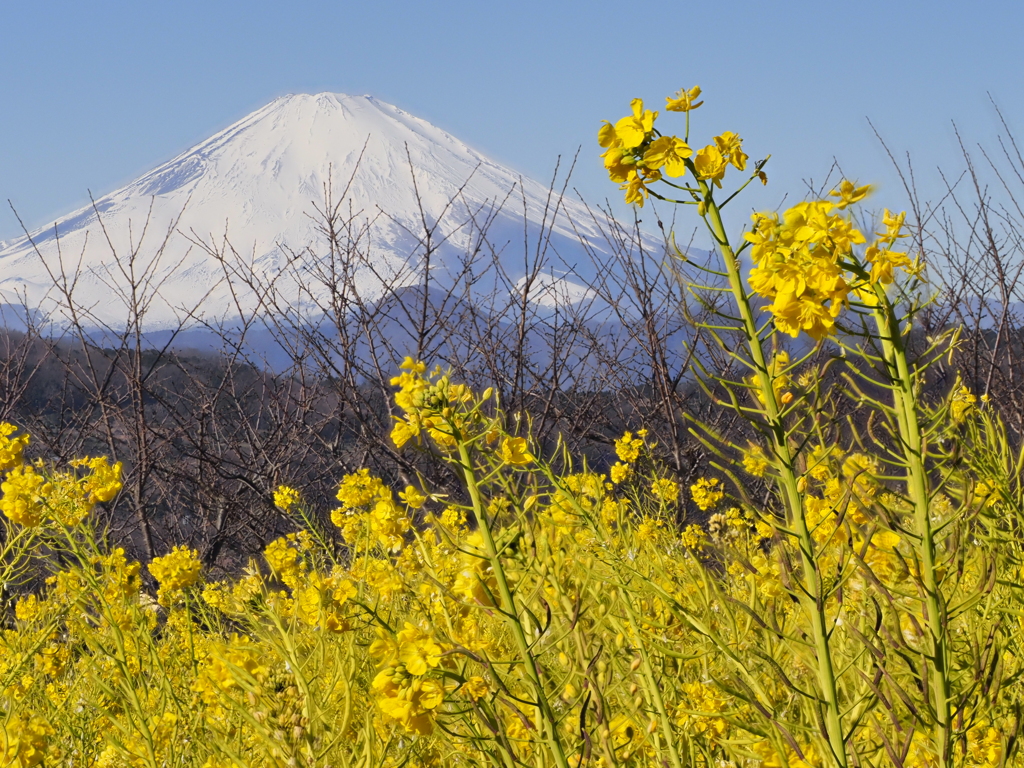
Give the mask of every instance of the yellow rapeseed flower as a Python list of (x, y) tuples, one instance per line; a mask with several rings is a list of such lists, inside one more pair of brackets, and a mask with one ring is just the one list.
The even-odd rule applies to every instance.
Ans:
[(625, 191), (625, 203), (630, 204), (636, 204), (642, 208), (648, 194), (647, 185), (661, 179), (660, 171), (643, 169), (638, 171), (634, 169), (628, 172), (625, 182), (620, 188)]
[(474, 701), (479, 700), (487, 696), (490, 690), (489, 686), (486, 680), (479, 676), (473, 676), (467, 679), (463, 687), (466, 692)]
[(632, 431), (628, 431), (620, 438), (615, 440), (614, 445), (616, 453), (619, 459), (626, 464), (631, 464), (636, 462), (644, 445), (644, 439), (646, 435), (646, 430), (640, 430), (634, 438)]
[(696, 173), (699, 178), (712, 181), (717, 187), (721, 187), (728, 161), (716, 144), (711, 144), (698, 151), (693, 161)]
[(183, 545), (174, 547), (170, 553), (161, 557), (154, 558), (147, 568), (159, 584), (161, 594), (166, 595), (182, 590), (197, 583), (201, 574), (202, 565), (197, 551)]
[(893, 214), (888, 208), (884, 209), (882, 223), (885, 228), (885, 232), (876, 232), (877, 235), (891, 241), (909, 236), (902, 232), (906, 217), (906, 212), (901, 212), (898, 214)]
[(699, 478), (695, 483), (690, 486), (691, 497), (697, 505), (702, 511), (707, 511), (715, 507), (721, 500), (724, 496), (724, 492), (722, 488), (721, 480), (717, 478)]
[(865, 259), (871, 266), (870, 281), (874, 283), (879, 282), (884, 285), (891, 284), (894, 280), (894, 269), (901, 267), (907, 267), (911, 265), (911, 261), (906, 253), (893, 251), (876, 243), (865, 249)]
[(701, 94), (701, 86), (695, 86), (688, 90), (684, 89), (680, 89), (674, 96), (666, 97), (666, 110), (670, 111), (687, 112), (697, 108), (703, 104), (703, 101), (695, 101)]
[(714, 137), (715, 143), (722, 156), (739, 171), (745, 170), (746, 164), (748, 157), (742, 150), (742, 138), (729, 130), (720, 135)]
[(673, 136), (662, 136), (652, 141), (643, 157), (644, 163), (647, 168), (656, 170), (663, 168), (666, 175), (673, 177), (681, 177), (685, 175), (686, 169), (685, 159), (692, 155), (693, 151), (683, 140)]
[(418, 489), (413, 486), (408, 485), (404, 491), (399, 493), (399, 498), (408, 506), (413, 509), (421, 509), (428, 499), (428, 496), (424, 494)]
[(632, 472), (631, 467), (627, 464), (620, 462), (616, 462), (610, 469), (609, 473), (610, 475), (611, 483), (618, 484), (629, 478)]
[(397, 633), (398, 659), (403, 663), (408, 674), (415, 676), (421, 676), (440, 664), (442, 649), (434, 640), (430, 633), (406, 621), (403, 629)]
[(31, 768), (42, 763), (46, 755), (47, 738), (56, 732), (42, 717), (26, 714), (15, 714), (0, 724), (0, 764), (14, 768)]
[(761, 448), (753, 445), (744, 455), (742, 460), (742, 464), (746, 472), (754, 477), (763, 477), (769, 468), (769, 463)]
[(858, 187), (852, 182), (844, 179), (836, 190), (831, 191), (829, 196), (839, 198), (839, 202), (836, 203), (836, 207), (841, 210), (848, 206), (858, 202), (866, 197), (871, 193), (872, 189), (871, 185), (866, 185)]
[(6, 478), (0, 485), (0, 491), (3, 495), (0, 499), (0, 509), (11, 521), (26, 527), (38, 526), (42, 520), (44, 511), (44, 489), (45, 479), (32, 464), (15, 465), (8, 472)]
[(517, 466), (525, 465), (534, 461), (534, 456), (529, 452), (527, 440), (521, 437), (513, 437), (505, 439), (502, 443), (500, 453), (501, 458), (505, 463)]
[(962, 422), (966, 414), (974, 407), (977, 402), (977, 396), (973, 394), (967, 386), (961, 385), (954, 390), (950, 403), (950, 414), (954, 423), (958, 424)]
[(631, 101), (632, 115), (620, 119), (614, 126), (615, 135), (623, 147), (630, 149), (638, 147), (642, 144), (653, 129), (653, 124), (659, 113), (645, 110), (642, 99), (636, 98)]
[(23, 451), (29, 442), (29, 436), (24, 434), (14, 438), (10, 437), (19, 429), (14, 425), (6, 422), (0, 422), (0, 473), (21, 464)]
[(707, 534), (701, 526), (696, 524), (690, 524), (684, 530), (681, 535), (681, 541), (686, 548), (698, 552), (702, 552), (706, 545), (707, 541)]
[(85, 458), (72, 461), (71, 465), (77, 467), (88, 467), (92, 473), (83, 480), (83, 488), (89, 495), (90, 501), (94, 503), (99, 502), (103, 503), (111, 501), (122, 488), (121, 476), (122, 472), (122, 463), (118, 461), (111, 466), (106, 456)]
[(651, 491), (653, 495), (668, 504), (673, 504), (679, 499), (679, 486), (674, 482), (665, 478), (655, 480), (652, 484)]
[(274, 505), (286, 513), (300, 500), (299, 491), (289, 486), (281, 485), (274, 492)]

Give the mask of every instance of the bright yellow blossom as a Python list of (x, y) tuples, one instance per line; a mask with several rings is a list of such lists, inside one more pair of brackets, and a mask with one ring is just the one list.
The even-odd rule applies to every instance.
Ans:
[(170, 553), (161, 557), (154, 558), (147, 568), (159, 584), (160, 592), (165, 595), (173, 593), (194, 585), (198, 582), (202, 567), (198, 552), (185, 546), (175, 546)]
[(684, 89), (680, 89), (674, 96), (666, 97), (666, 110), (670, 111), (687, 112), (697, 108), (704, 103), (696, 100), (701, 95), (701, 90), (700, 86), (695, 86), (688, 90)]
[(657, 498), (668, 504), (673, 504), (679, 499), (679, 486), (674, 482), (665, 478), (661, 478), (654, 481), (651, 487), (651, 493)]
[(425, 503), (429, 498), (414, 486), (408, 485), (404, 491), (399, 493), (399, 498), (408, 506), (413, 509), (421, 509)]
[(630, 466), (621, 462), (617, 462), (611, 466), (609, 473), (612, 484), (618, 484), (629, 478), (632, 471)]
[(742, 139), (737, 134), (727, 131), (722, 134), (714, 138), (716, 146), (723, 157), (739, 171), (745, 170), (746, 164), (748, 157), (742, 150)]
[(756, 446), (752, 446), (744, 455), (742, 460), (742, 464), (746, 472), (754, 477), (763, 477), (769, 468), (769, 464), (763, 450)]
[(877, 232), (877, 236), (892, 240), (900, 239), (909, 236), (903, 232), (906, 216), (906, 212), (901, 212), (897, 214), (893, 214), (888, 208), (884, 209), (882, 223), (885, 228), (885, 232)]
[(3, 495), (0, 499), (0, 509), (11, 521), (26, 527), (38, 526), (42, 520), (44, 512), (44, 490), (45, 478), (32, 464), (16, 465), (8, 472), (6, 478), (0, 485), (0, 491)]
[(55, 733), (54, 729), (42, 717), (27, 714), (10, 717), (5, 723), (0, 720), (0, 764), (14, 768), (31, 768), (42, 763), (46, 755), (47, 738)]
[(620, 438), (615, 440), (614, 445), (616, 453), (619, 459), (626, 464), (631, 464), (636, 462), (644, 445), (644, 438), (646, 435), (646, 430), (640, 430), (635, 438), (632, 432), (628, 431)]
[(852, 204), (856, 203), (868, 196), (872, 190), (871, 185), (865, 185), (857, 188), (853, 182), (844, 179), (836, 190), (831, 191), (829, 196), (839, 198), (839, 202), (836, 203), (836, 207), (841, 210)]
[(965, 415), (974, 407), (977, 402), (977, 396), (973, 394), (967, 386), (961, 385), (954, 389), (950, 402), (950, 413), (954, 423), (961, 423), (964, 419)]
[(620, 188), (626, 192), (624, 201), (628, 204), (636, 204), (643, 208), (645, 199), (648, 195), (647, 185), (661, 179), (660, 172), (656, 170), (643, 170), (639, 171), (635, 170), (630, 170), (627, 175), (625, 182)]
[(516, 466), (520, 466), (528, 464), (534, 461), (534, 457), (529, 451), (527, 442), (525, 438), (517, 437), (506, 438), (502, 443), (500, 453), (502, 461), (508, 464)]
[(681, 541), (686, 548), (697, 552), (703, 551), (707, 542), (707, 534), (701, 526), (694, 524), (690, 524), (684, 530), (681, 535)]
[(717, 145), (713, 144), (705, 147), (697, 152), (694, 162), (695, 172), (699, 178), (712, 181), (717, 187), (721, 187), (728, 161)]
[(681, 177), (685, 175), (686, 169), (685, 159), (692, 155), (693, 151), (683, 140), (673, 136), (662, 136), (652, 141), (644, 155), (644, 163), (648, 169), (664, 169), (664, 173), (671, 177)]
[(892, 284), (894, 278), (894, 268), (911, 266), (911, 261), (906, 253), (893, 251), (878, 244), (873, 244), (865, 249), (865, 259), (871, 266), (870, 281), (874, 283), (878, 282), (884, 285)]
[(707, 511), (715, 507), (724, 496), (724, 492), (722, 488), (721, 480), (717, 478), (699, 478), (695, 483), (690, 486), (691, 496), (697, 505), (702, 511)]
[(659, 113), (644, 109), (642, 99), (636, 98), (631, 101), (632, 115), (623, 118), (616, 123), (614, 127), (615, 135), (623, 147), (630, 149), (638, 147), (642, 144), (653, 129), (653, 124)]
[(297, 490), (289, 486), (281, 485), (274, 491), (274, 505), (286, 513), (299, 501), (300, 497)]
[(405, 666), (406, 671), (411, 675), (418, 676), (424, 675), (431, 669), (437, 667), (440, 662), (442, 649), (433, 639), (430, 633), (406, 621), (404, 628), (398, 632), (397, 637), (398, 652), (397, 657)]
[(105, 503), (111, 501), (122, 488), (121, 474), (122, 470), (122, 462), (117, 462), (111, 466), (106, 456), (97, 457), (74, 460), (69, 463), (74, 467), (87, 467), (91, 470), (91, 474), (84, 478), (82, 485), (84, 491), (88, 494), (90, 503)]
[(12, 438), (11, 435), (15, 433), (18, 428), (10, 423), (0, 422), (0, 473), (21, 464), (23, 451), (29, 442), (29, 436), (25, 434)]

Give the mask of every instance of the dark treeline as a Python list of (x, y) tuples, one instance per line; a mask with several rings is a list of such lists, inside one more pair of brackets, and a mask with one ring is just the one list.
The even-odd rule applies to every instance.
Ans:
[[(485, 222), (452, 279), (436, 280), (430, 265), (439, 248), (438, 226), (424, 226), (407, 274), (375, 274), (380, 290), (368, 299), (354, 276), (374, 271), (374, 251), (328, 191), (316, 210), (322, 239), (304, 252), (287, 253), (283, 270), (272, 278), (258, 272), (228, 246), (197, 242), (215, 260), (238, 299), (238, 320), (222, 325), (188, 319), (157, 334), (144, 331), (150, 257), (141, 243), (133, 253), (111, 253), (131, 279), (124, 288), (126, 325), (104, 326), (91, 317), (65, 274), (54, 273), (54, 295), (60, 298), (59, 327), (8, 307), (0, 337), (0, 418), (32, 433), (34, 455), (61, 462), (85, 455), (108, 454), (125, 463), (125, 487), (103, 512), (110, 538), (146, 560), (181, 542), (197, 547), (210, 567), (234, 569), (276, 535), (295, 526), (272, 505), (273, 490), (282, 483), (296, 486), (325, 521), (338, 480), (364, 466), (400, 489), (422, 477), (432, 491), (455, 494), (457, 485), (441, 461), (416, 450), (395, 451), (389, 437), (392, 422), (391, 381), (405, 355), (439, 366), (477, 389), (493, 387), (514, 432), (529, 431), (548, 455), (572, 455), (602, 470), (613, 460), (612, 441), (627, 429), (648, 428), (659, 461), (685, 486), (704, 473), (713, 457), (689, 429), (697, 418), (741, 445), (746, 441), (729, 409), (717, 407), (698, 382), (701, 369), (742, 378), (727, 350), (699, 330), (718, 300), (713, 287), (694, 293), (681, 286), (709, 281), (696, 265), (667, 254), (633, 228), (594, 212), (608, 243), (588, 267), (590, 295), (583, 301), (560, 301), (544, 278), (560, 260), (543, 246), (523, 248), (524, 278), (514, 280), (506, 273), (507, 254), (488, 240)], [(924, 206), (909, 184), (914, 237), (907, 248), (922, 253), (939, 295), (914, 322), (920, 345), (947, 328), (962, 327), (956, 347), (927, 384), (940, 396), (948, 392), (960, 370), (965, 383), (1000, 409), (1017, 443), (1024, 429), (1024, 325), (1016, 312), (1022, 304), (1021, 209), (995, 205), (968, 156), (968, 170), (938, 207)], [(830, 383), (842, 374), (827, 344), (816, 352), (807, 368)], [(301, 312), (276, 287), (283, 275), (305, 296)], [(1020, 156), (1006, 152), (1006, 165), (1024, 175)], [(857, 414), (836, 413), (840, 425)]]

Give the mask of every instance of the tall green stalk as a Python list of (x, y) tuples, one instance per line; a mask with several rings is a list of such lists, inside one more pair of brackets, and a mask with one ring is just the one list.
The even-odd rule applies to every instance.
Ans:
[(755, 322), (749, 297), (744, 287), (738, 259), (729, 242), (718, 206), (706, 181), (698, 180), (706, 209), (704, 218), (721, 251), (731, 292), (739, 312), (762, 398), (765, 416), (771, 435), (773, 451), (777, 459), (779, 479), (787, 512), (787, 523), (796, 535), (800, 551), (803, 597), (800, 603), (811, 621), (819, 690), (825, 707), (824, 718), (829, 746), (838, 767), (847, 768), (848, 762), (842, 726), (842, 717), (835, 669), (830, 647), (830, 634), (826, 608), (827, 596), (816, 558), (814, 541), (808, 527), (799, 486), (800, 475), (796, 465), (796, 456), (788, 440), (767, 357)]
[(927, 649), (925, 654), (929, 664), (930, 699), (935, 715), (933, 739), (938, 752), (938, 767), (943, 768), (952, 765), (952, 720), (946, 609), (942, 594), (938, 570), (934, 527), (930, 516), (928, 480), (925, 464), (925, 445), (918, 417), (918, 408), (913, 377), (907, 357), (901, 326), (893, 305), (881, 285), (875, 284), (875, 292), (878, 302), (874, 314), (892, 392), (905, 462), (907, 491), (914, 508), (913, 518), (916, 537), (920, 543), (920, 580), (925, 608)]
[(525, 667), (528, 678), (533, 688), (539, 715), (545, 732), (546, 741), (558, 768), (570, 768), (557, 728), (557, 722), (548, 700), (536, 660), (530, 648), (517, 606), (495, 543), (468, 448), (463, 439), (457, 438), (459, 458), (473, 510), (478, 522), (478, 529), (484, 541), (485, 551), (495, 577), (501, 602), (501, 610), (514, 637), (521, 661)]

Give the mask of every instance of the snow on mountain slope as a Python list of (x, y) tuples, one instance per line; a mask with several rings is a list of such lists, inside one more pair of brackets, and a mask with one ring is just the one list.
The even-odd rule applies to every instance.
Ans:
[[(459, 269), (460, 257), (481, 234), (472, 221), (488, 220), (487, 241), (500, 251), (506, 290), (523, 283), (524, 234), (534, 247), (545, 221), (553, 254), (535, 302), (578, 301), (588, 296), (587, 284), (596, 268), (580, 243), (580, 235), (599, 253), (607, 246), (583, 205), (567, 200), (553, 224), (547, 188), (491, 161), (433, 125), (371, 97), (323, 93), (283, 96), (158, 168), (30, 236), (0, 243), (0, 303), (22, 303), (51, 312), (57, 307), (51, 274), (60, 268), (78, 275), (74, 295), (99, 321), (116, 326), (124, 323), (127, 256), (136, 251), (135, 273), (144, 274), (157, 295), (143, 320), (146, 330), (174, 327), (185, 314), (229, 319), (236, 310), (222, 264), (198, 243), (232, 246), (260, 277), (271, 279), (285, 267), (288, 251), (301, 255), (280, 278), (281, 295), (299, 301), (302, 278), (323, 269), (326, 250), (313, 218), (314, 204), (321, 204), (329, 180), (336, 198), (352, 178), (342, 209), (365, 228), (358, 248), (369, 256), (354, 268), (354, 282), (365, 297), (379, 292), (381, 275), (415, 283), (423, 249), (416, 246), (423, 229), (421, 210), (443, 244), (432, 258), (432, 273), (442, 282)], [(256, 300), (241, 289), (242, 306), (251, 307)]]

